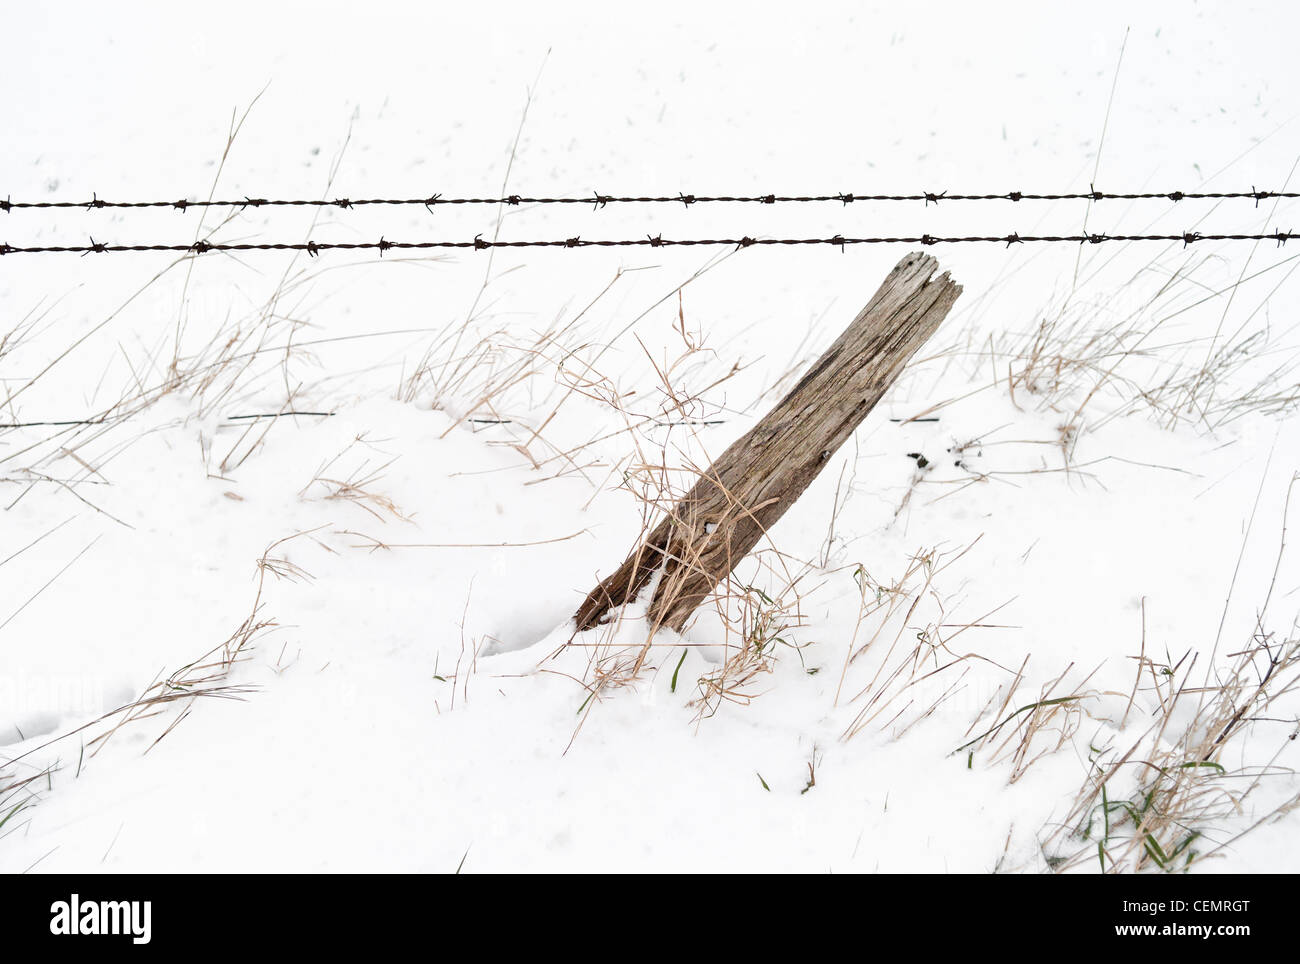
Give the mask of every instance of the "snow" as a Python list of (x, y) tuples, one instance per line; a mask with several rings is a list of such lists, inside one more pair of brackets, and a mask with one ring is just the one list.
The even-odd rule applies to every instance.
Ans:
[[(639, 674), (592, 692), (596, 655), (624, 658), (645, 640), (642, 599), (615, 628), (573, 638), (569, 616), (637, 541), (644, 507), (619, 484), (632, 459), (706, 462), (747, 429), (862, 306), (906, 248), (465, 252), (432, 258), (259, 252), (176, 262), (164, 254), (0, 258), (0, 333), (24, 332), (0, 357), (6, 422), (78, 419), (168, 380), (168, 364), (214, 367), (211, 385), (192, 379), (105, 426), (0, 429), (0, 789), (0, 869), (11, 871), (1040, 871), (1083, 849), (1070, 808), (1100, 758), (1109, 766), (1162, 717), (1162, 664), (1189, 687), (1219, 676), (1256, 633), (1293, 638), (1300, 567), (1282, 544), (1300, 425), (1290, 406), (1259, 403), (1173, 420), (1163, 389), (1226, 345), (1243, 347), (1205, 399), (1287, 396), (1296, 388), (1295, 251), (1242, 241), (1217, 245), (957, 246), (930, 249), (966, 290), (939, 334), (733, 581), (789, 602), (784, 567), (797, 574), (803, 626), (787, 627), (740, 700), (697, 701), (738, 643), (718, 615), (703, 610), (681, 637), (661, 632)], [(0, 191), (15, 200), (451, 196), (721, 193), (1294, 189), (1293, 11), (1266, 4), (1094, 4), (1084, 18), (1044, 4), (945, 4), (626, 8), (579, 4), (466, 6), (228, 3), (220, 9), (154, 4), (129, 19), (104, 4), (25, 5), (12, 11)], [(1131, 231), (1289, 229), (1295, 202), (1035, 204), (524, 207), (502, 211), (501, 238), (965, 233)], [(1243, 832), (1297, 796), (1296, 700), (1284, 693), (1196, 779), (1246, 795), (1241, 813), (1200, 818), (1197, 871), (1288, 871), (1300, 856), (1294, 813)], [(495, 206), (242, 210), (217, 233), (221, 240), (466, 240), (498, 230)], [(23, 243), (193, 241), (201, 212), (72, 210), (0, 215), (0, 241)], [(213, 696), (178, 699), (143, 719), (95, 721), (222, 647), (244, 626), (253, 630)], [(1088, 697), (1048, 721), (1028, 761), (990, 742), (953, 752), (1022, 704), (1081, 693)], [(1095, 362), (1053, 390), (1051, 364), (1008, 391), (1009, 351), (1058, 318), (1053, 345)], [(703, 343), (671, 376), (707, 402), (668, 412), (657, 374), (685, 352), (680, 328)], [(719, 424), (626, 430), (625, 412)], [(913, 647), (937, 635), (949, 645), (895, 678)], [(1194, 719), (1192, 694), (1172, 712), (1162, 747)], [(1110, 797), (1136, 793), (1145, 777), (1133, 766), (1116, 775)], [(483, 407), (481, 398), (518, 363), (531, 372)], [(902, 605), (873, 609), (910, 569)], [(335, 415), (239, 419), (289, 408)], [(403, 390), (425, 358), (438, 377)], [(1132, 696), (1139, 653), (1151, 670)]]

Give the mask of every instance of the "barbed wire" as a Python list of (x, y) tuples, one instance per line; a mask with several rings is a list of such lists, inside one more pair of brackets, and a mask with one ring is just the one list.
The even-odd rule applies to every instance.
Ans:
[(0, 201), (0, 213), (29, 209), (168, 209), (185, 211), (191, 208), (304, 207), (352, 209), (364, 206), (422, 206), (431, 209), (439, 205), (591, 205), (597, 210), (612, 204), (682, 204), (687, 207), (697, 204), (735, 203), (772, 205), (786, 203), (922, 202), (927, 205), (948, 201), (982, 201), (1159, 200), (1171, 201), (1252, 199), (1256, 205), (1262, 200), (1300, 198), (1300, 192), (1258, 190), (1253, 187), (1248, 191), (1204, 192), (1200, 191), (1172, 191), (1113, 193), (1090, 188), (1087, 192), (1039, 193), (1012, 191), (998, 194), (956, 193), (947, 191), (904, 194), (870, 194), (840, 193), (816, 195), (765, 195), (736, 196), (684, 194), (656, 196), (615, 196), (594, 192), (589, 196), (569, 197), (540, 197), (513, 195), (498, 197), (448, 197), (438, 194), (418, 198), (316, 199), (275, 199), (247, 197), (238, 200), (114, 201), (99, 198), (94, 192), (90, 201)]
[[(39, 420), (19, 422), (0, 423), (0, 430), (42, 427), (67, 427), (101, 425), (123, 420), (129, 416), (104, 414), (96, 417), (62, 420)], [(225, 417), (226, 423), (295, 417), (333, 417), (339, 413), (332, 411), (314, 411), (288, 410), (276, 412), (229, 415)], [(704, 426), (709, 427), (726, 424), (727, 419), (684, 419), (673, 421), (654, 421), (654, 427)], [(472, 417), (466, 417), (465, 422), (481, 425), (507, 425), (515, 423), (513, 419), (492, 417)], [(911, 421), (938, 421), (938, 418), (922, 418)], [(905, 420), (894, 418), (891, 422), (900, 422)]]
[(329, 250), (378, 250), (380, 255), (395, 250), (625, 247), (698, 247), (723, 246), (741, 249), (756, 246), (801, 246), (826, 245), (844, 248), (851, 245), (999, 243), (1009, 247), (1016, 244), (1055, 243), (1097, 244), (1108, 242), (1182, 242), (1185, 246), (1202, 241), (1274, 241), (1280, 246), (1298, 236), (1293, 231), (1248, 234), (1219, 234), (1192, 232), (1173, 234), (1122, 234), (1089, 233), (1068, 235), (1031, 235), (935, 236), (927, 234), (912, 236), (789, 238), (767, 238), (669, 239), (661, 235), (619, 240), (590, 240), (576, 237), (560, 240), (485, 240), (480, 235), (469, 241), (390, 241), (382, 237), (377, 241), (349, 242), (198, 242), (178, 244), (113, 244), (94, 241), (80, 245), (16, 246), (0, 242), (0, 256), (22, 254), (160, 252), (202, 254), (210, 252), (301, 251), (312, 257)]
[[(40, 420), (0, 423), (0, 430), (42, 427), (67, 427), (101, 425), (120, 421), (127, 416), (108, 414), (93, 417), (61, 420)], [(309, 417), (330, 417), (338, 414), (333, 411), (311, 411), (289, 410), (270, 413), (242, 414), (224, 416), (227, 422), (283, 418), (296, 416)]]

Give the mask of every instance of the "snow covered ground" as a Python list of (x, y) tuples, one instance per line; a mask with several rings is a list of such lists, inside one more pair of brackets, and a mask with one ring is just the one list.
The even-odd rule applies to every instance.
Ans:
[[(1296, 677), (1300, 568), (1284, 528), (1300, 451), (1297, 257), (1291, 246), (1241, 243), (932, 247), (966, 292), (940, 332), (812, 487), (683, 636), (659, 632), (640, 671), (627, 668), (646, 637), (635, 605), (615, 631), (571, 635), (570, 614), (634, 544), (662, 477), (644, 466), (706, 462), (754, 423), (867, 301), (905, 247), (472, 251), (436, 257), (351, 254), (17, 255), (0, 259), (0, 370), (5, 424), (103, 418), (97, 424), (0, 429), (0, 870), (19, 871), (808, 871), (1293, 870), (1300, 855)], [(16, 200), (554, 195), (1196, 190), (1296, 189), (1295, 9), (1285, 4), (835, 4), (475, 5), (230, 4), (24, 5), (9, 11), (0, 192)], [(0, 216), (0, 240), (12, 244), (189, 242), (215, 227), (214, 241), (765, 236), (1289, 230), (1296, 202), (1114, 202), (377, 208), (214, 211), (18, 210)], [(241, 418), (290, 410), (334, 415)]]

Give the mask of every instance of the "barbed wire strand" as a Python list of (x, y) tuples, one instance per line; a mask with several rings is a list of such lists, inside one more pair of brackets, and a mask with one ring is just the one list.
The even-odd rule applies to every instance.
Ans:
[(766, 238), (670, 239), (661, 235), (619, 240), (590, 240), (579, 237), (557, 240), (488, 241), (479, 236), (469, 241), (389, 241), (382, 237), (377, 241), (355, 242), (240, 242), (230, 243), (199, 241), (187, 244), (114, 244), (91, 241), (83, 245), (16, 246), (0, 242), (0, 255), (65, 253), (90, 254), (137, 252), (166, 252), (200, 254), (212, 252), (275, 251), (304, 251), (311, 257), (330, 250), (378, 250), (381, 256), (391, 250), (469, 249), (482, 250), (501, 248), (678, 247), (726, 246), (741, 249), (756, 246), (804, 246), (825, 245), (845, 248), (850, 245), (901, 244), (932, 245), (974, 243), (1020, 244), (1053, 243), (1096, 244), (1110, 242), (1182, 242), (1185, 246), (1202, 241), (1274, 241), (1280, 246), (1298, 236), (1294, 231), (1279, 231), (1250, 234), (1220, 234), (1185, 232), (1176, 234), (1114, 235), (1099, 233), (1064, 235), (1031, 235), (937, 236), (932, 235), (881, 237)]
[(0, 213), (40, 209), (171, 209), (183, 212), (191, 208), (306, 207), (352, 209), (364, 206), (422, 206), (431, 209), (439, 205), (590, 205), (599, 210), (611, 204), (682, 204), (687, 207), (697, 204), (739, 203), (748, 204), (891, 202), (922, 202), (927, 205), (943, 202), (1027, 201), (1110, 200), (1254, 200), (1256, 207), (1261, 200), (1300, 198), (1300, 192), (1258, 190), (1253, 187), (1248, 191), (1171, 191), (1115, 193), (1091, 189), (1085, 192), (1043, 193), (1012, 191), (997, 194), (957, 193), (947, 191), (904, 194), (872, 194), (840, 193), (802, 196), (770, 194), (743, 196), (681, 194), (657, 196), (613, 196), (596, 192), (584, 197), (538, 197), (515, 195), (500, 197), (444, 197), (441, 193), (419, 198), (315, 199), (275, 199), (246, 197), (237, 200), (115, 201), (99, 198), (95, 192), (90, 201), (24, 201), (0, 200)]
[[(119, 415), (104, 415), (96, 417), (66, 420), (46, 420), (4, 423), (0, 423), (0, 430), (40, 427), (63, 427), (100, 425), (122, 420), (129, 416)], [(241, 421), (286, 418), (298, 416), (305, 417), (333, 417), (339, 413), (332, 411), (291, 411), (224, 416), (227, 424)], [(655, 427), (710, 426), (726, 424), (726, 419), (687, 419), (672, 421), (654, 421)], [(467, 417), (465, 421), (479, 425), (504, 425), (513, 424), (513, 419), (482, 417)], [(913, 421), (938, 421), (937, 418), (913, 419)], [(901, 419), (890, 419), (894, 422), (905, 421)]]

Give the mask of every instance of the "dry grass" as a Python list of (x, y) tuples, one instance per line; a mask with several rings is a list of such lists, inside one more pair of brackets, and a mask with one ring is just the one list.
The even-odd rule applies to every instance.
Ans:
[[(715, 595), (714, 604), (724, 624), (723, 656), (717, 668), (698, 678), (697, 685), (700, 695), (691, 701), (698, 721), (714, 715), (723, 702), (746, 706), (760, 694), (759, 686), (764, 675), (772, 673), (781, 647), (797, 652), (802, 646), (791, 633), (806, 623), (801, 610), (800, 577), (784, 582), (772, 565), (766, 565), (770, 577), (762, 581), (781, 586), (775, 597), (752, 585), (728, 585)], [(760, 564), (768, 561), (760, 554)]]
[[(344, 474), (333, 471), (339, 463), (356, 445), (374, 449), (364, 433), (357, 436), (341, 451), (318, 468), (311, 480), (299, 493), (300, 498), (318, 497), (326, 501), (346, 502), (358, 507), (380, 522), (385, 521), (385, 515), (401, 521), (411, 521), (388, 496), (375, 487), (383, 480), (385, 470), (398, 460), (396, 455), (377, 467), (372, 467), (369, 457), (364, 458), (340, 479), (334, 476)], [(316, 489), (322, 489), (324, 494), (313, 496)]]
[(983, 663), (1007, 673), (996, 663), (976, 653), (952, 648), (956, 640), (971, 629), (996, 627), (988, 621), (1002, 606), (973, 621), (959, 622), (935, 580), (973, 548), (978, 539), (967, 546), (946, 552), (931, 548), (914, 554), (901, 575), (889, 581), (876, 580), (861, 564), (850, 570), (858, 592), (858, 612), (836, 687), (834, 705), (848, 707), (854, 714), (840, 736), (845, 742), (873, 727), (899, 738), (962, 691), (972, 663)]
[[(1016, 694), (1024, 679), (1029, 657), (1025, 658), (1015, 676), (1007, 686), (999, 691), (1000, 698), (992, 714), (993, 724), (957, 748), (954, 753), (967, 753), (968, 764), (972, 764), (977, 752), (990, 765), (1006, 764), (1009, 768), (1009, 783), (1016, 783), (1038, 761), (1072, 745), (1081, 725), (1087, 702), (1105, 695), (1116, 695), (1088, 688), (1100, 665), (1079, 682), (1063, 686), (1074, 669), (1072, 662), (1056, 677), (1043, 684), (1034, 701), (1013, 707)], [(969, 737), (981, 720), (977, 717), (964, 736)]]
[[(378, 332), (362, 336), (302, 339), (302, 332), (311, 326), (298, 312), (322, 273), (348, 266), (321, 267), (294, 253), (260, 298), (246, 291), (252, 307), (240, 315), (232, 313), (196, 341), (186, 324), (187, 301), (199, 264), (197, 255), (185, 255), (165, 265), (122, 302), (59, 351), (47, 356), (32, 340), (59, 302), (39, 305), (7, 333), (0, 334), (0, 358), (13, 362), (22, 349), (32, 351), (23, 362), (36, 372), (20, 382), (0, 380), (6, 417), (0, 431), (7, 445), (0, 459), (0, 468), (31, 483), (59, 481), (65, 492), (89, 502), (80, 489), (101, 480), (101, 470), (153, 427), (140, 418), (166, 398), (184, 398), (188, 418), (202, 420), (223, 409), (241, 406), (255, 412), (288, 412), (300, 406), (310, 390), (297, 373), (304, 364), (315, 364), (315, 346), (353, 338), (385, 337), (395, 332)], [(109, 329), (150, 291), (173, 278), (179, 283), (177, 316), (171, 331), (150, 343), (100, 345), (106, 362), (94, 391), (56, 392), (50, 386), (74, 357), (88, 353), (92, 338), (110, 339)], [(249, 419), (233, 443), (217, 450), (215, 437), (205, 435), (200, 442), (207, 474), (221, 478), (243, 466), (282, 422), (279, 418)], [(219, 241), (239, 218), (236, 210), (209, 224), (209, 210), (203, 208), (194, 239)], [(234, 117), (209, 195), (213, 196), (251, 106)], [(80, 413), (60, 413), (55, 421), (46, 409), (64, 397), (112, 398)], [(333, 162), (323, 194), (327, 197), (347, 147), (346, 142)], [(19, 403), (35, 399), (39, 389), (50, 389), (35, 411), (27, 413)]]
[[(1096, 864), (1105, 872), (1180, 871), (1221, 852), (1238, 838), (1300, 806), (1300, 795), (1292, 796), (1260, 813), (1253, 800), (1268, 780), (1293, 773), (1273, 766), (1274, 755), (1260, 749), (1270, 743), (1267, 733), (1254, 732), (1268, 724), (1282, 733), (1271, 742), (1280, 749), (1300, 730), (1296, 696), (1300, 694), (1300, 638), (1279, 639), (1261, 631), (1247, 648), (1233, 654), (1226, 672), (1195, 683), (1190, 678), (1196, 662), (1189, 659), (1181, 671), (1139, 660), (1138, 674), (1152, 676), (1150, 684), (1135, 683), (1135, 689), (1156, 691), (1163, 684), (1159, 711), (1136, 740), (1122, 742), (1118, 734), (1089, 754), (1090, 771), (1064, 819), (1050, 828), (1043, 846), (1044, 857), (1055, 871)], [(1171, 675), (1160, 681), (1155, 675), (1167, 670)]]
[[(1045, 828), (1040, 840), (1041, 857), (1053, 871), (1096, 868), (1103, 872), (1180, 871), (1220, 854), (1235, 841), (1300, 807), (1300, 794), (1280, 795), (1273, 782), (1295, 774), (1276, 765), (1277, 756), (1300, 734), (1300, 619), (1286, 619), (1284, 632), (1269, 628), (1278, 572), (1287, 543), (1284, 524), (1273, 577), (1258, 610), (1253, 633), (1244, 646), (1220, 659), (1190, 650), (1177, 659), (1150, 655), (1144, 634), (1131, 689), (1122, 693), (1099, 690), (1089, 685), (1097, 670), (1067, 685), (1072, 666), (1042, 686), (1035, 700), (1015, 706), (1015, 695), (1023, 676), (1023, 665), (996, 707), (986, 707), (966, 735), (980, 727), (982, 732), (954, 750), (1006, 768), (1013, 783), (1037, 762), (1065, 750), (1086, 746), (1087, 773), (1062, 817)], [(1140, 724), (1140, 703), (1150, 707), (1148, 721)], [(1089, 721), (1092, 735), (1084, 739), (1080, 729)], [(1130, 720), (1139, 725), (1137, 737), (1131, 736)], [(1105, 707), (1123, 704), (1122, 715)]]
[(143, 752), (147, 754), (185, 720), (200, 699), (241, 700), (257, 690), (254, 685), (231, 679), (236, 668), (248, 659), (254, 647), (277, 627), (275, 620), (264, 615), (264, 595), (267, 575), (292, 581), (307, 579), (311, 576), (283, 555), (274, 554), (283, 546), (310, 533), (302, 532), (278, 540), (270, 545), (256, 563), (256, 590), (250, 611), (230, 635), (201, 656), (150, 682), (137, 698), (0, 764), (0, 824), (37, 804), (41, 791), (52, 789), (54, 775), (68, 768), (60, 758), (34, 769), (29, 760), (80, 736), (75, 775), (79, 777), (87, 761), (97, 755), (121, 729), (155, 719), (165, 723)]
[[(1123, 290), (1084, 300), (1074, 292), (1042, 312), (1038, 324), (1028, 332), (990, 336), (979, 348), (968, 345), (966, 351), (981, 357), (995, 384), (1002, 384), (1018, 408), (1057, 413), (1063, 430), (1075, 436), (1131, 414), (1145, 414), (1168, 428), (1187, 423), (1213, 431), (1251, 412), (1274, 415), (1295, 410), (1300, 401), (1294, 378), (1298, 358), (1288, 330), (1278, 331), (1268, 322), (1269, 300), (1300, 265), (1292, 256), (1226, 283), (1214, 281), (1220, 274), (1217, 255), (1156, 258), (1134, 276)], [(1179, 320), (1214, 300), (1224, 304), (1222, 329), (1235, 302), (1241, 316), (1230, 330), (1208, 337), (1180, 332)]]

